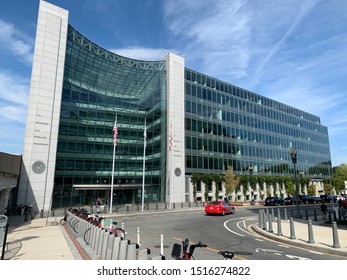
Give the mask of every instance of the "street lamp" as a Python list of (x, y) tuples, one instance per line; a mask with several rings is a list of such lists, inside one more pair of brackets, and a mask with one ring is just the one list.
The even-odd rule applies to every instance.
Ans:
[(249, 175), (250, 175), (249, 179), (251, 190), (251, 198), (250, 196), (251, 203), (253, 203), (253, 199), (254, 193), (253, 186), (252, 182), (253, 183), (252, 179), (253, 171), (253, 167), (251, 164), (248, 169), (249, 171)]
[(296, 170), (297, 156), (297, 150), (293, 148), (291, 148), (290, 151), (291, 159), (294, 166), (294, 176), (295, 194), (296, 198), (297, 212), (297, 218), (302, 218), (301, 214), (300, 213), (298, 197), (299, 193), (298, 191), (297, 178)]

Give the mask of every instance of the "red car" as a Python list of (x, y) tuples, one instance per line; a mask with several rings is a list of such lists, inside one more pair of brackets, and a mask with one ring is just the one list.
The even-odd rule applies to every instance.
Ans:
[(216, 214), (224, 215), (227, 214), (234, 214), (235, 212), (235, 207), (230, 203), (223, 201), (210, 201), (205, 207), (205, 212), (207, 215)]

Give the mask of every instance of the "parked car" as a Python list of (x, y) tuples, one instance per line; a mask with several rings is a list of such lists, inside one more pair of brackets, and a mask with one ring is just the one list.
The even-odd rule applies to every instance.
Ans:
[(330, 203), (335, 202), (333, 203), (337, 202), (337, 196), (329, 195), (320, 195), (320, 198), (326, 203)]
[(319, 197), (312, 196), (314, 197), (312, 197), (314, 201), (314, 204), (322, 204), (323, 202), (323, 200)]
[(273, 197), (267, 197), (264, 202), (265, 206), (272, 206), (285, 205), (285, 202), (282, 198), (275, 196)]
[(299, 197), (302, 202), (302, 204), (316, 204), (321, 203), (323, 202), (321, 198), (320, 197), (316, 197), (309, 195), (299, 195)]
[(216, 214), (222, 215), (229, 214), (234, 214), (235, 212), (235, 208), (232, 203), (224, 201), (225, 200), (221, 201), (217, 200), (219, 201), (212, 201), (208, 203), (205, 207), (205, 212), (207, 215)]
[[(286, 197), (288, 198), (284, 198), (285, 204), (288, 205), (296, 205), (296, 197)], [(301, 204), (302, 203), (300, 199), (298, 197), (298, 204)]]

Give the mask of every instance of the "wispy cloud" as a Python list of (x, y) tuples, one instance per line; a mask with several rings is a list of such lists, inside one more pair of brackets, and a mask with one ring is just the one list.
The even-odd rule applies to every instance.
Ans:
[(30, 81), (28, 79), (0, 71), (0, 116), (4, 119), (10, 120), (23, 123), (25, 122), (25, 115), (26, 115)]
[(27, 65), (30, 66), (32, 62), (33, 54), (33, 42), (31, 42), (29, 38), (16, 29), (14, 25), (6, 22), (0, 19), (0, 48), (10, 53), (18, 59)]
[(167, 1), (164, 7), (164, 15), (167, 26), (174, 36), (179, 40), (187, 60), (188, 67), (196, 66), (207, 74), (218, 76), (231, 76), (239, 78), (246, 75), (246, 69), (249, 63), (250, 27), (249, 23), (252, 17), (252, 11), (247, 8), (248, 1), (194, 1), (175, 0), (171, 1)]

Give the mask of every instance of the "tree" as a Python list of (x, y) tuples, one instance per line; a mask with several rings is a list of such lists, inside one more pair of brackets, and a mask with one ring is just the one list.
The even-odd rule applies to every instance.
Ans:
[(226, 193), (227, 197), (232, 193), (235, 191), (237, 185), (238, 186), (240, 182), (240, 179), (234, 174), (232, 166), (228, 166), (226, 173), (224, 176), (225, 188)]
[(333, 174), (332, 183), (335, 188), (337, 192), (337, 193), (341, 193), (341, 189), (342, 190), (345, 188), (344, 181), (347, 180), (347, 164), (340, 164), (342, 165), (333, 168)]
[(197, 188), (197, 182), (201, 180), (201, 174), (192, 174), (191, 177), (191, 182), (193, 186), (193, 192), (194, 202), (196, 202)]
[(316, 193), (315, 188), (313, 184), (312, 184), (308, 186), (307, 190), (307, 194), (313, 196), (315, 196)]
[(223, 182), (223, 175), (219, 174), (212, 174), (212, 179), (215, 183), (216, 187), (215, 190), (215, 195), (216, 201), (219, 197), (219, 191), (218, 186), (220, 182)]

